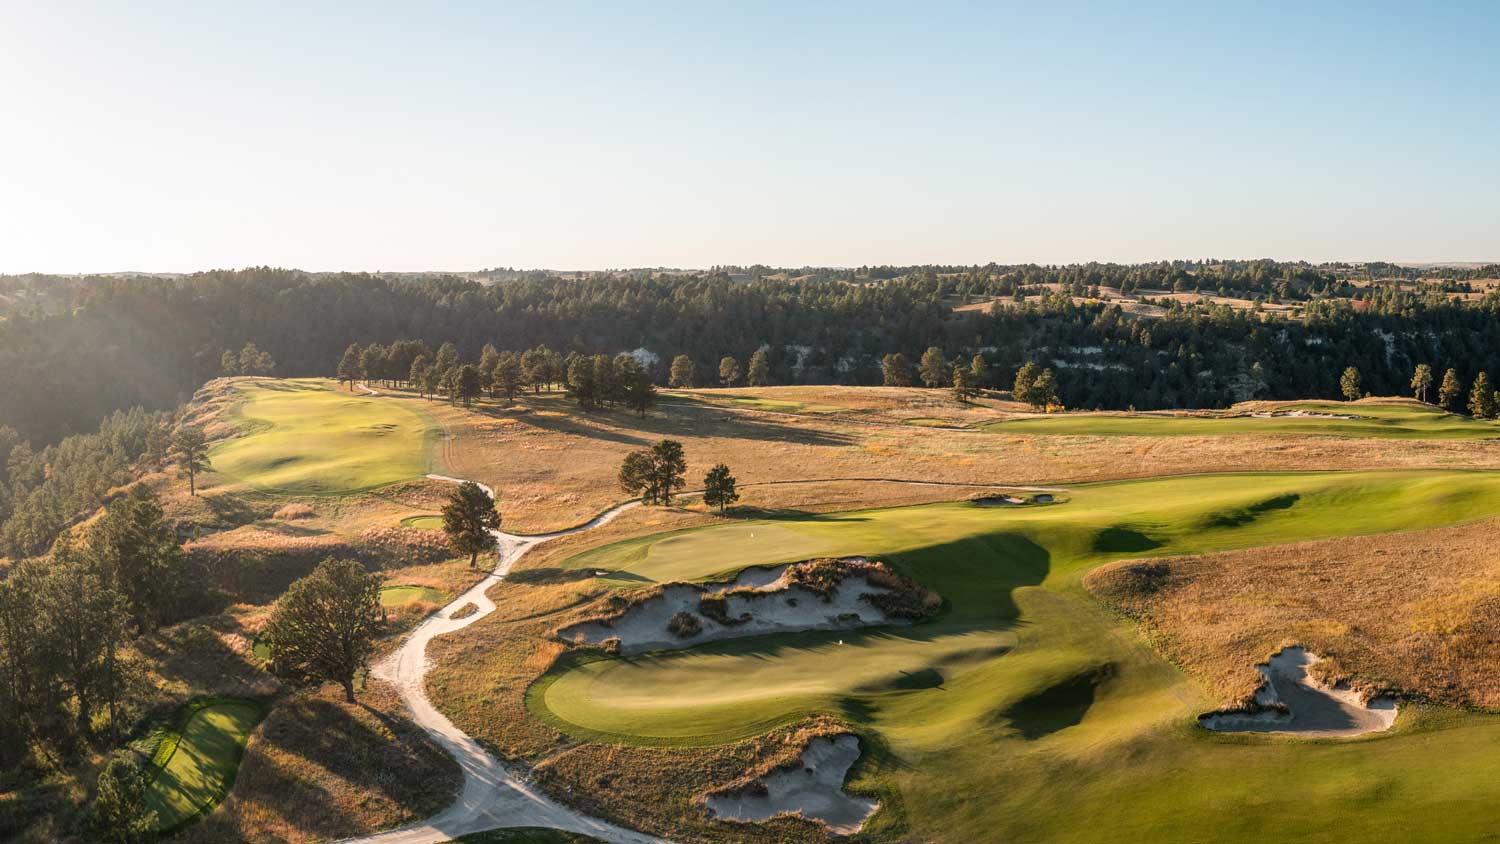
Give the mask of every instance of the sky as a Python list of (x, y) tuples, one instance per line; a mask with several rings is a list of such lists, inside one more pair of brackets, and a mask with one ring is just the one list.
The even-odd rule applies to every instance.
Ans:
[(763, 263), (784, 266), (1275, 257), (1308, 260), (1500, 261), (1500, 4), (1326, 3), (683, 3), (83, 3), (0, 0), (0, 272), (186, 271), (254, 265), (364, 271), (464, 270), (495, 267), (582, 269)]

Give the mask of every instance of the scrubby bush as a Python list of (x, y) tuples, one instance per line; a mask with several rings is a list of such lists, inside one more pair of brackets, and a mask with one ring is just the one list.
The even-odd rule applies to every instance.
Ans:
[(668, 622), (667, 627), (668, 631), (679, 638), (690, 638), (702, 632), (702, 626), (697, 616), (688, 612), (678, 612), (673, 615)]

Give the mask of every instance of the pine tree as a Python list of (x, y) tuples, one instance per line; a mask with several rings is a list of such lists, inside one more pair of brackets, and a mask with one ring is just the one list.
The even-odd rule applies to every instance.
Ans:
[(770, 372), (768, 356), (765, 350), (758, 350), (750, 357), (747, 379), (749, 385), (757, 387), (770, 385)]
[(1453, 403), (1463, 393), (1463, 386), (1454, 368), (1449, 368), (1445, 373), (1438, 394), (1439, 406), (1445, 409), (1451, 410)]
[(920, 360), (919, 372), (922, 382), (929, 388), (939, 387), (948, 382), (948, 365), (940, 349), (934, 346), (927, 349)]
[(706, 475), (704, 479), (704, 503), (711, 507), (717, 507), (721, 513), (731, 504), (739, 500), (736, 485), (736, 480), (731, 474), (728, 466), (721, 463), (714, 466)]
[(1361, 397), (1362, 393), (1360, 381), (1360, 371), (1351, 365), (1343, 371), (1340, 380), (1340, 389), (1346, 400), (1353, 401)]
[(1018, 369), (1011, 392), (1013, 400), (1021, 401), (1033, 404), (1030, 400), (1033, 385), (1038, 375), (1038, 368), (1035, 363), (1026, 362)]
[(173, 437), (171, 452), (190, 481), (190, 496), (196, 496), (196, 474), (209, 468), (206, 436), (203, 429), (197, 425), (185, 424), (178, 428)]
[(124, 600), (138, 631), (144, 633), (153, 632), (168, 619), (180, 598), (186, 567), (186, 557), (172, 528), (167, 524), (163, 510), (155, 494), (143, 486), (136, 486), (126, 495), (111, 502), (88, 536), (89, 551)]
[(1424, 363), (1416, 366), (1411, 383), (1415, 398), (1425, 403), (1431, 386), (1433, 382), (1433, 375), (1431, 367)]
[(732, 387), (739, 381), (741, 373), (738, 361), (733, 356), (725, 356), (721, 358), (719, 365), (719, 376), (720, 382), (723, 387)]
[(466, 364), (456, 369), (455, 387), (457, 399), (461, 401), (466, 408), (471, 407), (474, 399), (482, 394), (484, 380), (477, 366), (470, 364)]
[(912, 385), (912, 375), (910, 363), (903, 353), (898, 352), (885, 355), (882, 361), (882, 376), (884, 386), (893, 387), (908, 387)]
[(1486, 372), (1480, 372), (1471, 388), (1468, 408), (1472, 416), (1479, 419), (1494, 418), (1497, 414), (1497, 400), (1495, 390), (1492, 386)]
[(490, 494), (474, 482), (465, 482), (456, 489), (442, 509), (443, 529), (452, 547), (458, 552), (468, 554), (470, 568), (476, 567), (478, 554), (496, 547), (497, 540), (494, 534), (501, 527), (501, 517)]
[(147, 809), (147, 795), (153, 778), (152, 773), (133, 750), (116, 751), (104, 766), (97, 780), (94, 799), (89, 810), (89, 825), (94, 836), (91, 840), (107, 844), (144, 844), (158, 839), (156, 813)]
[(962, 403), (969, 403), (977, 392), (973, 385), (974, 377), (970, 368), (959, 366), (953, 369), (953, 396)]
[(408, 379), (412, 386), (416, 388), (424, 399), (428, 393), (428, 374), (431, 367), (426, 355), (418, 355), (413, 361), (408, 373)]
[(977, 391), (982, 390), (989, 384), (990, 376), (988, 363), (982, 355), (976, 354), (972, 359), (970, 365), (970, 373), (972, 377), (972, 386)]
[(681, 389), (690, 389), (695, 386), (696, 374), (696, 368), (692, 359), (686, 353), (675, 357), (671, 365), (669, 383), (672, 388)]
[(351, 343), (346, 349), (338, 365), (336, 376), (341, 383), (347, 383), (350, 391), (353, 391), (355, 382), (359, 380), (361, 372), (362, 351), (358, 343)]
[(226, 349), (221, 355), (220, 370), (220, 375), (227, 377), (235, 375), (239, 373), (239, 357), (235, 352)]

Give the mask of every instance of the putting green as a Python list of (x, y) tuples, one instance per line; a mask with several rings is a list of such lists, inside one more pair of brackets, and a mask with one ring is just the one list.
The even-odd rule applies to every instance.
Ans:
[(962, 503), (854, 512), (794, 521), (744, 523), (668, 534), (594, 549), (567, 564), (618, 571), (607, 580), (620, 583), (708, 577), (732, 568), (831, 554), (878, 554), (947, 598), (946, 611), (934, 621), (906, 628), (769, 636), (644, 656), (565, 661), (531, 688), (527, 702), (535, 715), (575, 736), (645, 744), (712, 744), (733, 740), (818, 711), (839, 713), (869, 737), (877, 751), (854, 784), (900, 796), (872, 822), (872, 834), (902, 826), (936, 840), (1116, 841), (1131, 834), (1155, 841), (1335, 840), (1397, 828), (1410, 840), (1469, 840), (1491, 829), (1488, 809), (1500, 791), (1500, 717), (1407, 706), (1393, 732), (1355, 741), (1306, 741), (1213, 734), (1195, 727), (1194, 717), (1214, 704), (1081, 588), (1081, 575), (1100, 563), (1131, 556), (1192, 552), (1450, 524), (1500, 512), (1500, 475), (1476, 472), (1241, 473), (1074, 486), (1067, 503), (1051, 507), (988, 508)]
[(246, 741), (266, 709), (261, 703), (248, 700), (215, 700), (191, 704), (186, 708), (185, 721), (178, 730), (164, 737), (153, 762), (159, 769), (146, 796), (146, 809), (156, 812), (157, 828), (162, 831), (173, 830), (217, 804), (232, 785)]
[(415, 515), (404, 518), (400, 521), (401, 526), (426, 530), (443, 530), (443, 517), (440, 515), (430, 514), (428, 515)]
[(445, 601), (447, 596), (441, 591), (429, 587), (413, 585), (384, 586), (380, 591), (380, 600), (382, 605), (388, 607), (399, 607), (422, 601), (430, 603), (441, 603)]
[(1023, 435), (1127, 436), (1215, 436), (1256, 434), (1404, 439), (1476, 439), (1500, 437), (1500, 423), (1450, 414), (1432, 406), (1409, 404), (1345, 404), (1331, 402), (1298, 404), (1277, 411), (1304, 411), (1311, 414), (1356, 415), (1356, 419), (1319, 418), (1315, 416), (1233, 417), (1067, 413), (1016, 419), (984, 425), (983, 430), (993, 433)]
[(210, 451), (211, 468), (222, 476), (271, 492), (305, 495), (336, 495), (372, 489), (426, 474), (430, 469), (432, 447), (440, 435), (439, 427), (412, 402), (351, 394), (334, 389), (326, 382), (311, 380), (245, 381), (233, 386), (242, 399), (236, 411), (245, 435), (219, 444)]

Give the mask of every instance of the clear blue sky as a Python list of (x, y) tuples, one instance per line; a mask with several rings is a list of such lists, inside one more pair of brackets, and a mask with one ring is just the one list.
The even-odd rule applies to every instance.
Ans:
[(0, 272), (169, 271), (262, 264), (319, 269), (470, 269), (495, 265), (573, 269), (761, 262), (780, 265), (1236, 257), (1500, 261), (1500, 4), (1174, 4), (755, 4), (493, 3), (410, 5), (210, 2), (86, 4), (0, 1)]

